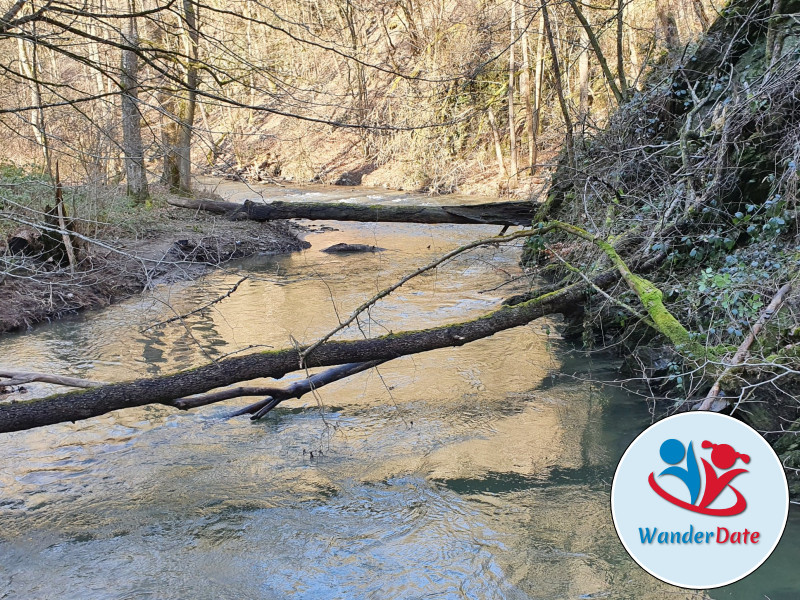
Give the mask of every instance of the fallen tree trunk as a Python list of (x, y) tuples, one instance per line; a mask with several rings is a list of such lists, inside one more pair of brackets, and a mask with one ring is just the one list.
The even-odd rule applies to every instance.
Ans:
[(171, 197), (167, 200), (172, 205), (184, 208), (207, 211), (234, 219), (248, 219), (260, 222), (296, 218), (314, 220), (326, 220), (368, 222), (399, 222), (433, 224), (445, 223), (454, 224), (491, 224), (505, 226), (532, 225), (539, 205), (531, 202), (509, 202), (487, 203), (465, 206), (363, 205), (348, 203), (296, 202), (275, 201), (268, 203), (246, 200), (243, 204), (228, 202)]
[[(87, 391), (74, 392), (38, 399), (0, 404), (0, 433), (24, 430), (57, 423), (90, 418), (116, 410), (156, 403), (174, 406), (184, 397), (258, 378), (279, 378), (300, 368), (301, 358), (306, 367), (333, 366), (356, 362), (383, 361), (440, 348), (461, 346), (511, 328), (520, 326), (547, 315), (568, 311), (581, 301), (587, 286), (585, 282), (579, 282), (558, 291), (541, 295), (515, 306), (505, 306), (471, 321), (428, 329), (391, 334), (378, 338), (348, 341), (328, 341), (303, 357), (304, 347), (262, 352), (222, 360), (212, 364), (167, 376), (144, 379), (104, 386)], [(600, 288), (606, 288), (620, 279), (618, 270), (607, 270), (593, 277), (590, 282)]]

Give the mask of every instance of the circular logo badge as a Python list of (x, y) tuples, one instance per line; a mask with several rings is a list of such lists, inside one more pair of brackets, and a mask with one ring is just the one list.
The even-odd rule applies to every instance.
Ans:
[(754, 430), (734, 418), (710, 412), (690, 412), (669, 417), (649, 427), (632, 442), (619, 462), (612, 485), (611, 503), (614, 525), (626, 550), (643, 569), (665, 582), (685, 588), (708, 589), (730, 584), (750, 574), (764, 562), (778, 544), (787, 520), (789, 503), (788, 487), (781, 462), (767, 442)]

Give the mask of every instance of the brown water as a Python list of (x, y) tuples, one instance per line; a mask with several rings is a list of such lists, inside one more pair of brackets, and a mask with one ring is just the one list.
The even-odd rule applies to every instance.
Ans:
[[(616, 460), (649, 419), (646, 405), (638, 398), (587, 381), (615, 377), (613, 362), (572, 352), (545, 323), (539, 322), (456, 349), (445, 349), (401, 359), (320, 390), (318, 397), (285, 403), (260, 423), (227, 416), (245, 400), (183, 413), (157, 406), (123, 411), (82, 422), (0, 436), (0, 598), (140, 599), (339, 598), (797, 598), (800, 582), (796, 569), (800, 523), (793, 513), (785, 538), (771, 559), (746, 581), (706, 594), (689, 592), (660, 583), (636, 567), (613, 533), (608, 495)], [(475, 237), (497, 234), (498, 227), (331, 223), (340, 230), (309, 235), (311, 250), (286, 256), (255, 257), (198, 281), (156, 289), (151, 295), (2, 339), (2, 364), (112, 381), (170, 372), (253, 346), (285, 347), (294, 341), (310, 342), (326, 332), (369, 295), (436, 256)], [(411, 283), (380, 303), (346, 338), (462, 320), (496, 306), (507, 289), (485, 292), (518, 273), (516, 249), (492, 248), (477, 251)], [(265, 197), (364, 202), (430, 202), (430, 198), (330, 188), (294, 190), (262, 188)], [(251, 276), (236, 293), (204, 316), (189, 317), (186, 324), (141, 331), (149, 324), (202, 305), (226, 291), (244, 274)], [(377, 254), (329, 255), (318, 251), (337, 242), (367, 243), (387, 249)], [(246, 187), (223, 183), (222, 194), (253, 197)], [(50, 386), (34, 385), (31, 395), (48, 394)]]

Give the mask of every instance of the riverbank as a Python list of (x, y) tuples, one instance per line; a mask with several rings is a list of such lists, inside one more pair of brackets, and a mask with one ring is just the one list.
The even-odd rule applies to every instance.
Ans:
[[(531, 174), (524, 168), (512, 179), (498, 163), (492, 147), (479, 144), (462, 153), (435, 153), (418, 148), (405, 155), (382, 156), (365, 152), (362, 139), (353, 131), (339, 130), (332, 136), (329, 127), (317, 126), (278, 115), (260, 115), (252, 122), (259, 135), (227, 139), (219, 145), (214, 161), (205, 167), (204, 175), (255, 184), (266, 183), (293, 185), (320, 184), (338, 186), (362, 186), (379, 192), (385, 190), (405, 191), (433, 196), (456, 194), (468, 196), (528, 198), (537, 193), (548, 181), (561, 149), (561, 140), (556, 132), (547, 132), (540, 136), (536, 173)], [(197, 156), (197, 163), (203, 164), (202, 156)]]
[[(156, 285), (193, 279), (232, 260), (259, 254), (274, 254), (298, 251), (310, 246), (298, 236), (306, 230), (295, 223), (279, 221), (264, 224), (248, 221), (232, 221), (200, 211), (193, 211), (167, 205), (167, 194), (161, 193), (147, 206), (131, 205), (125, 198), (115, 198), (114, 203), (124, 203), (125, 218), (101, 223), (94, 218), (75, 220), (79, 235), (73, 238), (79, 258), (74, 271), (36, 251), (13, 253), (9, 241), (19, 229), (6, 232), (0, 239), (0, 253), (4, 260), (0, 282), (0, 333), (22, 329), (83, 310), (102, 307), (130, 297)], [(41, 235), (42, 231), (27, 227), (33, 236)], [(94, 226), (93, 231), (86, 225), (91, 222)], [(79, 206), (76, 214), (83, 214)]]

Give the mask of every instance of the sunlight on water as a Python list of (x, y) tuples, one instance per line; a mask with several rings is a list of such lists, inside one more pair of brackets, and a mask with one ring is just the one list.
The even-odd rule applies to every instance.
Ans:
[[(756, 598), (795, 598), (800, 581), (794, 573), (799, 523), (792, 517), (783, 543), (764, 567), (739, 584), (707, 594), (680, 590), (654, 580), (630, 560), (613, 532), (608, 497), (616, 459), (650, 418), (642, 400), (583, 380), (614, 378), (613, 363), (574, 354), (536, 323), (456, 349), (445, 349), (400, 359), (324, 388), (318, 396), (285, 403), (260, 423), (227, 416), (246, 399), (182, 414), (159, 405), (127, 410), (89, 420), (0, 436), (0, 597), (106, 599), (333, 598)], [(177, 284), (115, 306), (3, 339), (4, 364), (111, 381), (172, 372), (251, 347), (287, 347), (292, 339), (309, 343), (330, 329), (366, 297), (444, 252), (476, 237), (497, 234), (497, 227), (363, 224), (308, 236), (312, 249), (292, 255), (254, 257), (193, 283)], [(494, 308), (507, 290), (488, 291), (518, 272), (516, 250), (492, 248), (474, 252), (399, 290), (372, 310), (370, 320), (341, 334), (346, 339), (463, 320)], [(226, 292), (244, 273), (250, 277), (231, 298), (182, 323), (147, 329), (149, 325), (198, 307)], [(287, 191), (280, 194), (339, 200), (394, 202), (398, 195), (337, 190), (318, 192)], [(327, 255), (319, 250), (339, 242), (374, 244), (387, 250), (375, 254)], [(30, 396), (47, 394), (50, 386), (30, 385)]]

